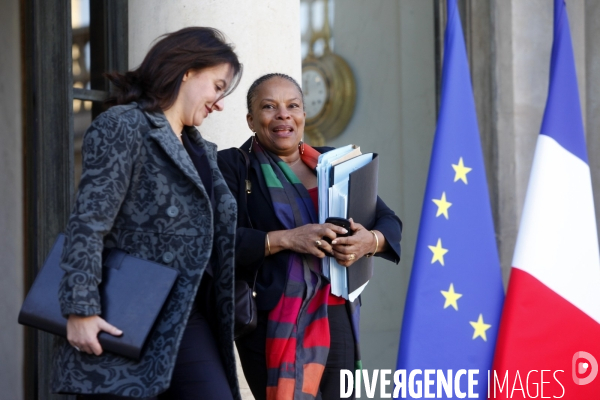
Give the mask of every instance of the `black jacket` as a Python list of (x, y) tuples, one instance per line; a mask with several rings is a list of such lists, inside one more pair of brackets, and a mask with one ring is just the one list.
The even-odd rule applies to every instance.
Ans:
[[(287, 270), (289, 251), (283, 251), (265, 258), (265, 239), (267, 232), (285, 229), (276, 216), (266, 184), (257, 158), (253, 153), (249, 153), (250, 139), (240, 147), (249, 155), (250, 166), (248, 171), (242, 154), (235, 148), (218, 151), (218, 165), (233, 195), (238, 203), (238, 219), (236, 237), (236, 278), (246, 279), (251, 285), (255, 272), (259, 269), (256, 288), (257, 295), (256, 299), (258, 310), (270, 310), (275, 307), (283, 292), (287, 278)], [(381, 257), (398, 263), (400, 259), (400, 244), (402, 223), (395, 213), (378, 197), (376, 225), (373, 229), (381, 232), (387, 240), (389, 247), (388, 251), (376, 254)], [(246, 174), (251, 182), (252, 188), (251, 194), (246, 195), (245, 186)], [(316, 150), (322, 153), (332, 150), (332, 147), (317, 147)]]

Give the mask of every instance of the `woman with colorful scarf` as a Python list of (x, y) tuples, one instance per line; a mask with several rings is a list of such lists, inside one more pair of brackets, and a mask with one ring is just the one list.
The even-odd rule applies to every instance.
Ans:
[[(330, 253), (343, 265), (349, 267), (362, 256), (374, 254), (398, 263), (400, 258), (401, 221), (379, 198), (377, 204), (377, 222), (372, 232), (357, 223), (351, 224), (352, 236), (338, 238), (347, 230), (331, 224), (318, 224), (316, 164), (318, 155), (333, 148), (313, 148), (302, 142), (305, 120), (302, 90), (294, 79), (284, 74), (268, 74), (256, 80), (249, 89), (247, 122), (254, 135), (239, 149), (232, 148), (218, 152), (218, 164), (238, 204), (238, 224), (236, 242), (236, 279), (246, 279), (251, 286), (256, 281), (256, 301), (259, 312), (257, 330), (236, 341), (245, 376), (256, 399), (278, 400), (339, 399), (340, 369), (353, 370), (361, 365), (358, 347), (358, 324), (359, 298), (353, 304), (331, 294), (329, 282), (322, 276), (319, 259)], [(246, 180), (251, 181), (248, 194)], [(249, 166), (242, 151), (248, 156)]]

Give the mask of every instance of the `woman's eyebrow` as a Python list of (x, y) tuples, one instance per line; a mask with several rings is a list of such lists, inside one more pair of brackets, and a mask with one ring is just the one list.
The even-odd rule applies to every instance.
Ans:
[[(261, 99), (261, 102), (277, 102), (274, 99), (270, 98), (265, 98)], [(285, 101), (296, 101), (301, 100), (297, 97), (292, 98)]]

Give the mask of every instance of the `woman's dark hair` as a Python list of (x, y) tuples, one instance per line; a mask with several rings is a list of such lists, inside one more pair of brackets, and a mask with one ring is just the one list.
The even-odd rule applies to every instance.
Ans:
[(304, 102), (303, 94), (302, 90), (300, 86), (296, 80), (290, 76), (282, 73), (270, 73), (260, 77), (253, 82), (248, 91), (247, 96), (247, 105), (248, 113), (251, 113), (252, 109), (251, 104), (254, 100), (257, 94), (258, 87), (263, 83), (273, 78), (280, 78), (285, 79), (291, 82), (295, 85), (299, 92), (302, 98), (302, 102)]
[(223, 34), (217, 29), (205, 27), (188, 27), (172, 33), (165, 34), (150, 50), (139, 67), (124, 74), (112, 73), (106, 75), (114, 86), (114, 91), (106, 101), (109, 106), (124, 104), (137, 101), (144, 110), (151, 111), (165, 110), (171, 107), (177, 98), (183, 77), (188, 70), (199, 70), (223, 64), (230, 64), (233, 74), (232, 80), (222, 97), (226, 96), (236, 88), (241, 77), (242, 66), (233, 50), (233, 46), (227, 43)]

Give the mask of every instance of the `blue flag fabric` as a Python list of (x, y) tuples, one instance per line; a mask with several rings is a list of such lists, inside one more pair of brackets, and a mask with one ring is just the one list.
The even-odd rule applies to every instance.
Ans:
[[(479, 398), (487, 398), (487, 373), (491, 368), (504, 294), (475, 107), (464, 39), (456, 0), (447, 0), (448, 20), (445, 36), (442, 93), (438, 123), (434, 141), (414, 260), (405, 307), (398, 357), (397, 368), (406, 370), (407, 382), (410, 372), (420, 369), (423, 374), (414, 376), (423, 382), (422, 397), (427, 393), (437, 394), (436, 374), (428, 376), (434, 383), (426, 388), (425, 369), (440, 370), (448, 380), (448, 370), (452, 370), (452, 386), (451, 393), (455, 393), (454, 379), (459, 370), (476, 369), (480, 372), (472, 377), (479, 382), (473, 387)], [(460, 393), (467, 393), (467, 374), (459, 378)], [(422, 398), (406, 389), (406, 397), (400, 392), (397, 398)], [(449, 396), (436, 398), (457, 398)]]
[(571, 37), (566, 5), (564, 0), (554, 0), (554, 43), (552, 48), (549, 91), (540, 133), (553, 138), (567, 150), (588, 164), (583, 123)]

